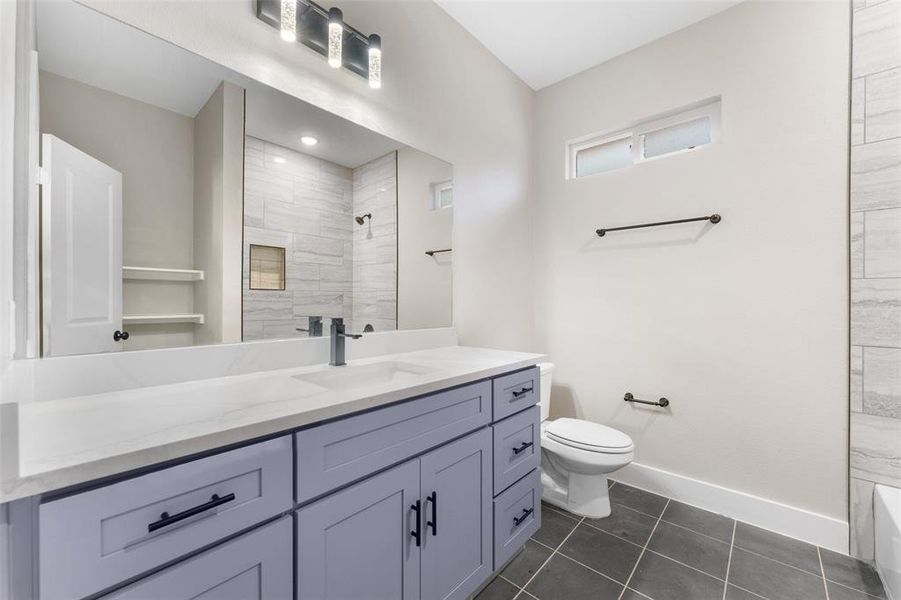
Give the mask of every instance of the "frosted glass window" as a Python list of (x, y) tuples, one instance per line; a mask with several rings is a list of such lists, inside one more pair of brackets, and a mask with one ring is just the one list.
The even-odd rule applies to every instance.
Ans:
[(643, 135), (643, 158), (651, 158), (694, 148), (711, 142), (711, 121), (709, 117), (704, 117), (649, 132)]
[(453, 205), (453, 186), (451, 181), (430, 184), (432, 191), (431, 208), (434, 210), (446, 208), (451, 208)]
[(285, 290), (285, 248), (251, 244), (249, 255), (250, 269), (249, 288), (255, 290)]
[(719, 142), (721, 134), (721, 99), (716, 97), (653, 117), (631, 123), (619, 129), (612, 129), (568, 141), (566, 148), (566, 179), (573, 179), (639, 165), (649, 160), (683, 152)]
[(576, 177), (581, 177), (625, 167), (632, 165), (631, 138), (627, 137), (606, 142), (576, 151)]

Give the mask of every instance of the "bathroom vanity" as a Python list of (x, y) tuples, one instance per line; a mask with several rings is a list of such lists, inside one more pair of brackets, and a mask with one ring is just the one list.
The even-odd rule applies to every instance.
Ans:
[[(354, 361), (346, 367), (314, 367), (248, 374), (258, 392), (256, 403), (281, 405), (279, 413), (205, 435), (207, 446), (241, 431), (274, 431), (159, 464), (151, 464), (18, 499), (15, 524), (28, 531), (18, 545), (31, 545), (32, 597), (44, 600), (67, 598), (193, 598), (209, 593), (216, 597), (326, 599), (466, 598), (478, 589), (519, 550), (540, 525), (539, 373), (536, 355), (453, 347)], [(230, 390), (248, 390), (241, 376), (158, 388), (159, 403), (131, 404), (130, 394), (147, 398), (152, 388), (68, 400), (66, 405), (42, 407), (47, 425), (54, 418), (46, 411), (65, 410), (72, 426), (83, 427), (105, 400), (120, 402), (123, 410), (143, 410), (149, 415), (187, 389), (197, 402), (182, 406), (184, 432), (196, 425), (205, 394), (218, 389), (225, 403), (231, 402)], [(58, 468), (41, 479), (47, 486), (115, 468), (102, 465), (142, 464), (160, 451), (157, 447)], [(182, 435), (158, 420), (144, 432), (167, 430), (173, 445)], [(76, 446), (75, 438), (87, 435), (84, 428), (57, 444)], [(283, 385), (295, 390), (293, 401), (279, 395)], [(256, 401), (245, 397), (243, 410), (252, 409)], [(19, 420), (34, 425), (34, 415)], [(302, 425), (281, 427), (292, 420)]]

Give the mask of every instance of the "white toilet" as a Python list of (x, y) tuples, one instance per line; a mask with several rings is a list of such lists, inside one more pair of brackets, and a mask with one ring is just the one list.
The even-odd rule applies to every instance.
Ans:
[(629, 464), (633, 458), (634, 444), (629, 436), (613, 428), (580, 419), (564, 418), (548, 421), (552, 374), (555, 366), (551, 363), (541, 363), (540, 370), (541, 449), (541, 478), (543, 486), (543, 500), (575, 514), (593, 518), (602, 518), (610, 515), (611, 509), (609, 500), (607, 475)]

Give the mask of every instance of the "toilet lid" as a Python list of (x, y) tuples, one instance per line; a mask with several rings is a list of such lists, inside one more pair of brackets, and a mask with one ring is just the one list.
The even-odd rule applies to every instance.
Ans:
[(563, 444), (598, 452), (623, 452), (632, 449), (633, 443), (628, 435), (615, 429), (602, 425), (584, 420), (568, 418), (560, 418), (549, 424), (546, 430), (547, 434)]

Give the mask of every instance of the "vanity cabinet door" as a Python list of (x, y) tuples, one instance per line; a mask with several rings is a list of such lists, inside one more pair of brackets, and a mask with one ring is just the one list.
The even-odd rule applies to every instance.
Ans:
[(297, 511), (297, 585), (299, 600), (414, 600), (419, 598), (420, 552), (414, 532), (421, 536), (424, 525), (417, 513), (422, 511), (419, 501), (419, 460), (413, 460), (315, 502)]
[(292, 534), (290, 517), (284, 517), (161, 571), (107, 596), (102, 600), (291, 600), (293, 596)]
[(489, 577), (492, 571), (492, 462), (491, 458), (492, 438), (490, 429), (486, 428), (428, 453), (421, 458), (421, 484), (423, 503), (423, 540), (421, 558), (421, 587), (423, 600), (465, 599)]

